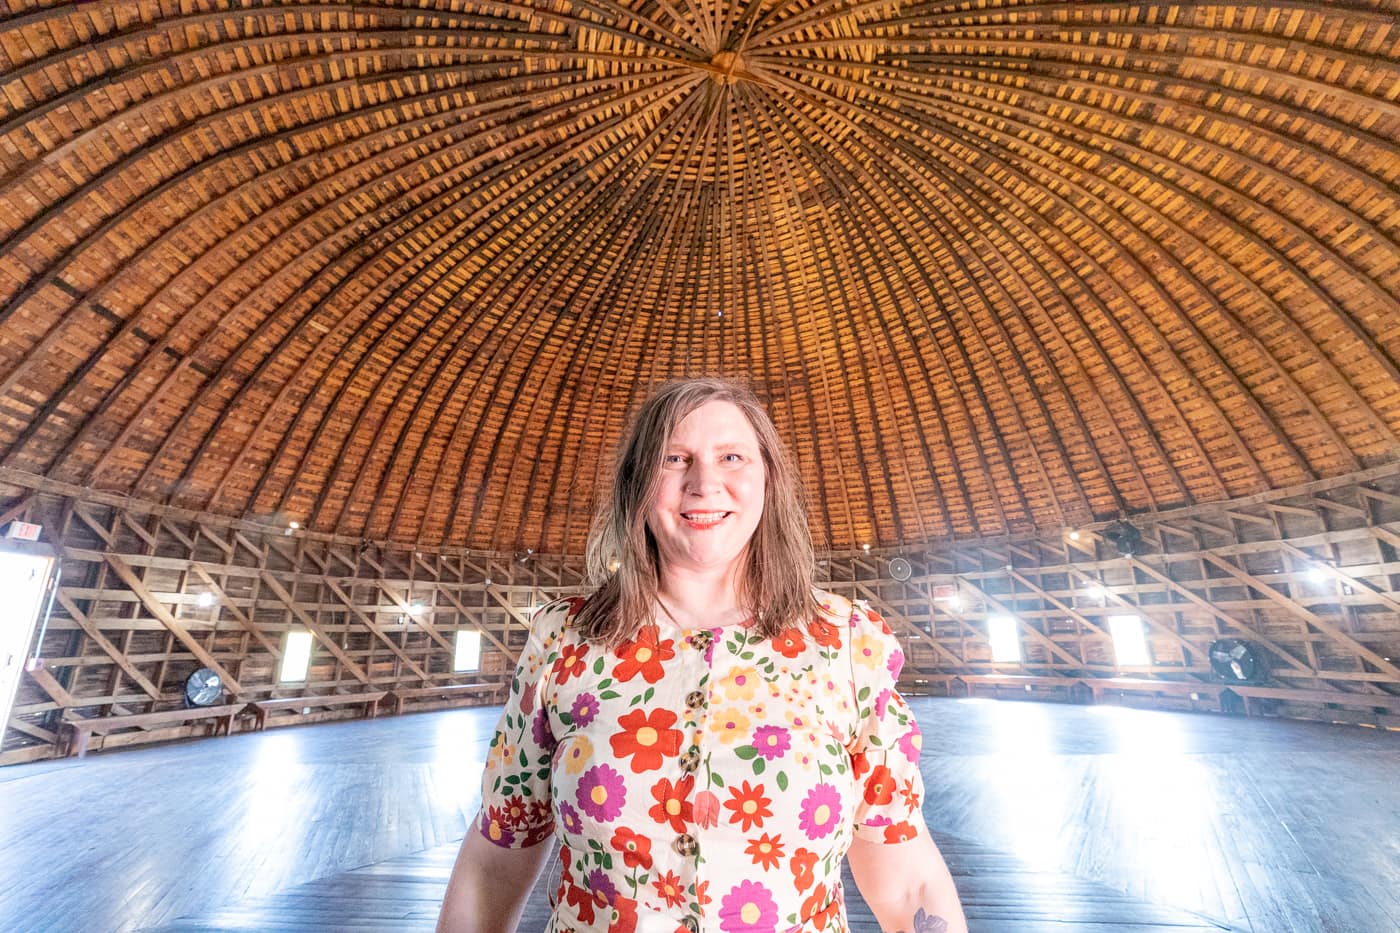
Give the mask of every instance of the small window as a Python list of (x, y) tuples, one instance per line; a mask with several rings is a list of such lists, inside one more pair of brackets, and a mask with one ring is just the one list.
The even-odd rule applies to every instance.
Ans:
[(1018, 637), (1016, 620), (1010, 616), (996, 615), (988, 617), (989, 638), (991, 645), (993, 663), (1019, 663), (1021, 659), (1020, 642)]
[(312, 634), (308, 631), (294, 631), (287, 634), (286, 642), (279, 677), (279, 682), (298, 682), (307, 680), (312, 644)]
[(1117, 663), (1119, 667), (1138, 666), (1145, 666), (1151, 663), (1142, 619), (1135, 615), (1117, 615), (1109, 617), (1109, 626), (1113, 639)]
[(458, 630), (455, 634), (453, 671), (457, 672), (476, 671), (480, 666), (481, 644), (481, 633), (477, 631)]

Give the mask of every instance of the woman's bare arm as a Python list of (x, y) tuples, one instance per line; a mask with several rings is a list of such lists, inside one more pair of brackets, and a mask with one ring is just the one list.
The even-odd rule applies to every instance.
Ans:
[(967, 925), (954, 883), (943, 859), (927, 830), (923, 830), (917, 837), (899, 843), (885, 844), (857, 839), (853, 841), (847, 856), (857, 886), (884, 931), (888, 933), (966, 933)]
[(521, 849), (508, 849), (493, 844), (480, 833), (480, 813), (470, 826), (453, 868), (437, 926), (438, 933), (514, 933), (524, 906), (551, 849), (549, 841)]

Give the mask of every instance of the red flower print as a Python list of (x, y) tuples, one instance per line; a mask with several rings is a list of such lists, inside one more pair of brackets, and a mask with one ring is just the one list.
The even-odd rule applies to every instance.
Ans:
[(677, 714), (661, 708), (650, 712), (637, 709), (618, 718), (618, 724), (624, 731), (611, 736), (610, 741), (615, 755), (620, 759), (633, 756), (630, 766), (633, 772), (638, 774), (661, 768), (664, 758), (678, 756), (683, 736), (680, 730), (670, 728), (677, 720)]
[(622, 827), (617, 830), (610, 841), (612, 848), (622, 854), (624, 863), (627, 867), (632, 868), (640, 867), (648, 870), (652, 867), (651, 841), (628, 828)]
[(703, 828), (710, 828), (717, 825), (720, 814), (720, 801), (714, 793), (707, 790), (697, 794), (694, 803), (694, 820)]
[(685, 899), (685, 893), (678, 875), (674, 872), (667, 872), (656, 879), (652, 884), (657, 893), (665, 902), (668, 907), (673, 908), (681, 906)]
[(725, 802), (724, 806), (734, 811), (729, 822), (741, 824), (742, 831), (747, 832), (756, 827), (761, 827), (764, 819), (773, 815), (770, 809), (771, 799), (763, 796), (764, 785), (760, 784), (757, 788), (751, 787), (749, 781), (744, 781), (740, 788), (729, 787), (732, 799)]
[(776, 651), (785, 657), (791, 659), (795, 658), (805, 649), (805, 642), (800, 633), (794, 630), (788, 630), (774, 637), (772, 642)]
[(907, 822), (901, 822), (884, 827), (884, 843), (889, 844), (896, 843), (915, 838), (918, 834), (914, 827)]
[(647, 811), (653, 820), (664, 824), (668, 823), (675, 832), (684, 832), (687, 823), (693, 821), (693, 804), (687, 799), (694, 786), (694, 776), (686, 776), (674, 784), (667, 778), (660, 779), (653, 787), (651, 793), (658, 803)]
[(708, 895), (708, 889), (709, 881), (707, 880), (698, 883), (696, 887), (696, 900), (698, 905), (702, 907), (706, 906), (711, 903), (711, 899)]
[(828, 622), (815, 620), (808, 623), (807, 629), (808, 633), (818, 645), (827, 648), (839, 649), (841, 645), (840, 633), (836, 626)]
[(580, 922), (586, 925), (592, 925), (595, 919), (594, 906), (594, 898), (588, 889), (565, 881), (566, 886), (565, 895), (565, 900), (568, 905), (576, 908)]
[(886, 766), (880, 765), (875, 767), (866, 781), (864, 791), (864, 799), (867, 804), (874, 805), (890, 804), (897, 786), (897, 781)]
[(759, 865), (767, 871), (777, 867), (783, 855), (783, 844), (780, 836), (771, 836), (766, 833), (755, 839), (751, 839), (745, 853), (751, 856), (755, 865)]
[(859, 778), (870, 769), (870, 764), (867, 755), (863, 752), (859, 752), (851, 756), (852, 774), (853, 778)]
[(814, 868), (820, 857), (815, 853), (804, 848), (797, 848), (789, 862), (789, 867), (794, 877), (794, 883), (797, 890), (802, 892), (814, 883)]
[(893, 634), (891, 629), (885, 619), (875, 609), (867, 608), (866, 611), (867, 618), (872, 622), (878, 623), (883, 633), (887, 635)]
[(644, 627), (635, 641), (628, 642), (616, 649), (615, 654), (622, 661), (614, 668), (614, 676), (618, 682), (628, 682), (640, 673), (647, 683), (655, 684), (664, 675), (663, 662), (675, 657), (672, 640), (658, 642), (659, 630), (655, 625)]
[(566, 645), (553, 667), (553, 673), (557, 684), (561, 685), (565, 683), (572, 677), (582, 675), (586, 669), (585, 658), (588, 652), (588, 645)]
[(818, 885), (803, 904), (800, 914), (811, 929), (824, 929), (828, 921), (840, 909), (841, 899), (828, 894), (825, 885)]

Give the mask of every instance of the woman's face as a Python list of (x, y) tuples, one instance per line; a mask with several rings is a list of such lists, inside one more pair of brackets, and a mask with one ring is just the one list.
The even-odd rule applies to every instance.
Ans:
[(675, 428), (663, 456), (659, 487), (647, 515), (647, 524), (657, 543), (663, 572), (687, 571), (702, 572), (732, 570), (742, 558), (762, 516), (765, 486), (765, 468), (756, 434), (742, 411), (730, 401), (708, 401), (687, 415)]

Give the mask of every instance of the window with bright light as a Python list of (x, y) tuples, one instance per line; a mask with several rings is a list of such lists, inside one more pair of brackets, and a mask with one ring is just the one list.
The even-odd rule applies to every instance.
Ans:
[(477, 631), (470, 631), (460, 630), (455, 633), (453, 672), (476, 671), (480, 666), (481, 644), (481, 633)]
[(1116, 615), (1109, 618), (1110, 632), (1113, 638), (1116, 657), (1118, 666), (1147, 666), (1150, 662), (1143, 621), (1138, 615)]
[(989, 639), (991, 645), (993, 662), (1002, 663), (1018, 663), (1022, 659), (1016, 621), (1011, 616), (995, 615), (988, 618)]
[(297, 682), (306, 680), (309, 667), (312, 643), (312, 634), (308, 631), (296, 631), (287, 633), (287, 637), (279, 675), (280, 682)]

